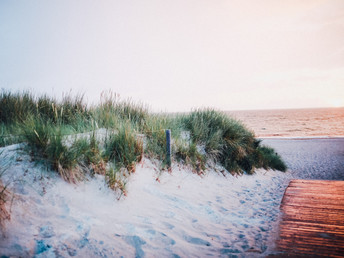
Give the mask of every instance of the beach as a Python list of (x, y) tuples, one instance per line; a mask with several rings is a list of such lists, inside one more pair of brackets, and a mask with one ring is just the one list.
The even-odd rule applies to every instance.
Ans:
[(283, 158), (287, 164), (289, 169), (288, 173), (290, 173), (293, 178), (300, 179), (340, 180), (344, 180), (344, 137), (325, 137), (311, 138), (299, 137), (297, 138), (274, 138), (264, 139), (263, 143), (273, 147)]
[(223, 257), (276, 257), (309, 254), (318, 256), (344, 253), (344, 229), (344, 0), (310, 1), (134, 1), (112, 1), (24, 0), (0, 2), (0, 258), (25, 257), (45, 258), (152, 257), (162, 258)]
[(274, 148), (286, 162), (289, 168), (287, 172), (258, 170), (254, 175), (233, 176), (212, 170), (201, 176), (193, 173), (187, 168), (174, 164), (171, 173), (166, 172), (160, 173), (155, 164), (145, 158), (138, 166), (137, 171), (131, 177), (128, 186), (128, 196), (119, 199), (105, 184), (102, 176), (96, 176), (76, 185), (65, 183), (55, 172), (47, 172), (42, 168), (34, 164), (26, 154), (21, 153), (22, 145), (13, 145), (2, 148), (2, 162), (4, 154), (9, 161), (9, 168), (3, 177), (3, 183), (11, 183), (8, 188), (13, 194), (13, 201), (11, 205), (11, 220), (6, 222), (6, 226), (0, 241), (0, 253), (7, 256), (64, 257), (133, 257), (197, 257), (201, 256), (234, 257), (258, 257), (274, 253), (274, 243), (277, 236), (280, 212), (279, 207), (284, 191), (292, 178), (343, 180), (344, 162), (344, 138), (289, 139), (285, 138), (263, 139), (263, 143)]

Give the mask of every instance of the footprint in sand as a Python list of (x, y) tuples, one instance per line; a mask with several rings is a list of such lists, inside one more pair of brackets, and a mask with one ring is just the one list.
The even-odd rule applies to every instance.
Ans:
[(90, 226), (88, 225), (86, 225), (80, 222), (77, 227), (76, 232), (78, 232), (80, 236), (80, 239), (77, 245), (80, 249), (87, 245), (89, 241), (88, 238), (90, 230)]
[(196, 237), (192, 237), (187, 235), (183, 235), (185, 236), (183, 237), (185, 241), (192, 244), (199, 245), (211, 246), (211, 243), (207, 241)]
[(139, 237), (135, 235), (136, 236), (124, 236), (124, 240), (129, 244), (135, 248), (135, 257), (144, 257), (145, 254), (143, 250), (142, 249), (142, 245), (144, 245), (147, 243), (144, 240)]
[(148, 233), (148, 237), (149, 239), (154, 241), (154, 243), (161, 244), (161, 245), (166, 247), (168, 246), (175, 245), (176, 241), (169, 237), (165, 234), (165, 233), (153, 230), (154, 229), (145, 230), (147, 231), (145, 232)]
[(40, 237), (45, 238), (50, 238), (54, 236), (55, 236), (54, 230), (52, 226), (50, 225), (45, 225), (40, 228), (39, 233)]

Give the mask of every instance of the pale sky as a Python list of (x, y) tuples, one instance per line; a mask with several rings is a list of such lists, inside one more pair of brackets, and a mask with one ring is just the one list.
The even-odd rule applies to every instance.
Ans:
[(344, 106), (344, 0), (254, 0), (250, 1), (212, 0), (40, 0), (0, 0), (0, 88), (16, 90), (32, 89), (36, 93), (45, 93), (59, 97), (65, 92), (84, 93), (89, 103), (99, 100), (101, 91), (110, 89), (125, 98), (130, 97), (136, 101), (141, 101), (149, 105), (153, 111), (188, 111), (193, 108), (208, 107), (224, 110), (289, 108)]

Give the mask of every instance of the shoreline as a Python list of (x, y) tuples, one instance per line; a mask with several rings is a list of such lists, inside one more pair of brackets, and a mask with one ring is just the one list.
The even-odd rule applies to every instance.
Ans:
[(256, 136), (257, 139), (263, 139), (261, 140), (268, 139), (274, 139), (279, 140), (277, 139), (284, 140), (288, 139), (293, 140), (304, 140), (321, 139), (344, 139), (344, 135), (334, 136), (321, 135), (317, 136), (260, 136)]

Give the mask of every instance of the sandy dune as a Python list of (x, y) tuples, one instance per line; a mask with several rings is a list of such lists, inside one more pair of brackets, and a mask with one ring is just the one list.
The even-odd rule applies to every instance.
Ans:
[[(104, 178), (98, 176), (76, 185), (69, 184), (60, 179), (58, 175), (30, 162), (30, 157), (20, 152), (21, 145), (13, 145), (2, 149), (1, 162), (9, 165), (3, 177), (3, 181), (15, 195), (11, 210), (11, 221), (7, 222), (5, 231), (0, 240), (0, 254), (9, 256), (64, 257), (74, 256), (79, 257), (145, 257), (195, 257), (213, 255), (221, 257), (235, 256), (244, 257), (264, 256), (273, 252), (274, 240), (279, 217), (279, 205), (285, 188), (291, 178), (310, 178), (343, 179), (344, 169), (344, 139), (315, 139), (311, 140), (267, 139), (262, 142), (275, 148), (285, 159), (290, 169), (287, 173), (259, 170), (255, 175), (231, 176), (224, 177), (221, 173), (210, 171), (202, 178), (186, 169), (175, 165), (171, 174), (165, 172), (160, 175), (154, 164), (146, 159), (138, 167), (136, 173), (132, 175), (128, 187), (128, 196), (117, 200), (117, 196), (104, 185)], [(159, 176), (160, 182), (155, 180)]]

